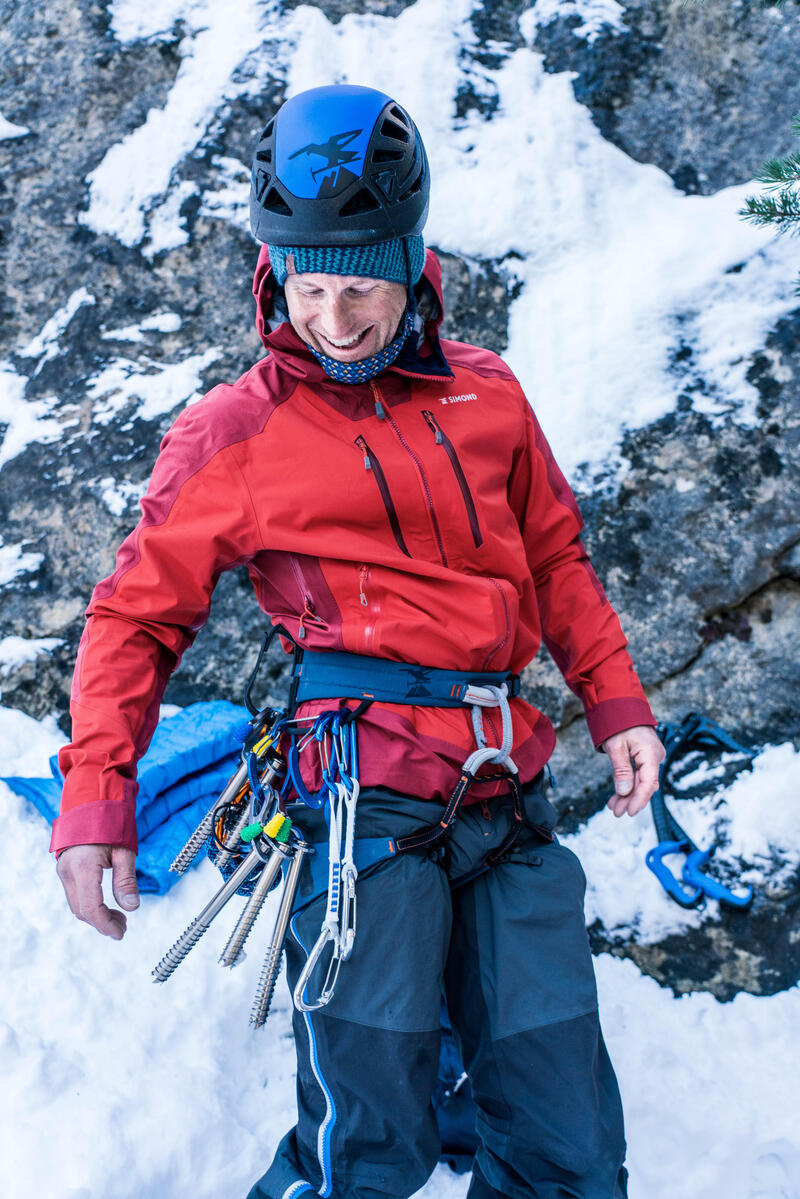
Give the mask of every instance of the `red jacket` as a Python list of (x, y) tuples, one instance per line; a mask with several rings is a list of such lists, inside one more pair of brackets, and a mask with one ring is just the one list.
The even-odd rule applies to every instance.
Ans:
[[(571, 688), (581, 697), (594, 744), (630, 726), (655, 723), (626, 649), (625, 636), (581, 545), (581, 516), (520, 386), (507, 366), (492, 352), (437, 338), (438, 319), (430, 320), (420, 349), (404, 353), (370, 385), (339, 384), (329, 379), (287, 322), (269, 333), (272, 275), (263, 249), (254, 282), (259, 330), (269, 353), (233, 385), (221, 385), (183, 412), (164, 438), (137, 527), (119, 549), (116, 571), (94, 589), (76, 666), (72, 697), (73, 739), (58, 758), (65, 777), (61, 814), (53, 829), (53, 850), (84, 842), (135, 846), (136, 763), (150, 742), (166, 681), (207, 617), (213, 587), (222, 572), (245, 562), (262, 609), (312, 649), (336, 649), (442, 668), (520, 671), (532, 660), (543, 638)], [(474, 742), (469, 710), (375, 704), (359, 722), (361, 785), (383, 785), (416, 796), (446, 799)], [(512, 701), (515, 761), (523, 781), (535, 776), (549, 757), (556, 741), (549, 720), (521, 698)], [(439, 263), (429, 251), (425, 273), (441, 304)], [(500, 783), (483, 783), (470, 791), (472, 801), (497, 793)], [(485, 723), (498, 739), (499, 723), (490, 712)], [(325, 700), (304, 710), (330, 708)]]

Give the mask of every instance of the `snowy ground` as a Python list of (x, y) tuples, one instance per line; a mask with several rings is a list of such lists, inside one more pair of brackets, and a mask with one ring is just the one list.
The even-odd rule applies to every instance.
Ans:
[[(289, 996), (282, 987), (266, 1028), (253, 1034), (246, 1023), (260, 963), (257, 951), (232, 973), (215, 964), (234, 917), (224, 915), (166, 985), (154, 986), (150, 969), (217, 887), (217, 873), (206, 861), (163, 898), (145, 898), (122, 943), (106, 940), (70, 917), (48, 853), (49, 829), (32, 807), (0, 784), (4, 831), (0, 887), (4, 924), (0, 963), (4, 984), (0, 1000), (0, 1194), (6, 1199), (179, 1199), (242, 1199), (293, 1118), (293, 1048), (289, 1030)], [(796, 1046), (800, 1041), (800, 988), (762, 999), (743, 994), (724, 1006), (703, 992), (676, 999), (629, 962), (603, 955), (596, 961), (606, 1037), (618, 1071), (627, 1113), (632, 1199), (799, 1199), (800, 1151)], [(593, 878), (595, 907), (610, 890), (627, 897), (627, 911), (616, 918), (646, 934), (666, 903), (640, 857), (634, 871), (629, 863), (632, 821), (614, 822), (599, 816), (580, 837), (604, 849), (598, 864), (625, 876), (625, 887)], [(730, 792), (756, 777), (749, 798), (734, 800), (733, 840), (751, 860), (759, 854), (758, 840), (746, 844), (744, 809), (760, 794), (762, 810), (789, 808), (800, 783), (800, 754), (779, 746), (762, 755), (760, 773), (742, 778)], [(38, 723), (17, 711), (0, 708), (0, 739), (5, 773), (46, 775), (48, 757), (63, 740), (52, 719)], [(464, 1199), (469, 1181), (440, 1166), (418, 1199)]]

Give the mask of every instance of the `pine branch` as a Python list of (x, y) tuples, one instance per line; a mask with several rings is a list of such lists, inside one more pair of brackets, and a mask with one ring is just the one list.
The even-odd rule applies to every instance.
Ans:
[[(781, 158), (771, 158), (765, 162), (757, 179), (770, 188), (777, 188), (800, 183), (800, 150)], [(796, 116), (793, 121), (799, 121)]]
[(777, 194), (746, 198), (744, 207), (740, 211), (739, 215), (759, 226), (776, 225), (778, 233), (790, 232), (800, 234), (800, 191), (786, 190)]

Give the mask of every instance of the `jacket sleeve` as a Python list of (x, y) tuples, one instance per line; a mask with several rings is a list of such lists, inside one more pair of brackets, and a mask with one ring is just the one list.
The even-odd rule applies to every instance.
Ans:
[(148, 745), (158, 720), (159, 706), (168, 679), (207, 618), (212, 592), (221, 572), (249, 559), (260, 549), (256, 518), (248, 491), (229, 446), (221, 446), (203, 402), (185, 412), (166, 435), (142, 507), (142, 520), (119, 549), (115, 572), (96, 586), (87, 611), (87, 622), (79, 649), (71, 695), (72, 741), (59, 753), (59, 764), (65, 779), (60, 815), (54, 823), (51, 850), (57, 852), (74, 844), (104, 843), (137, 849), (135, 813), (137, 791), (136, 764)]
[(580, 537), (584, 524), (575, 500), (529, 405), (525, 400), (525, 434), (515, 461), (508, 495), (522, 532), (528, 563), (535, 586), (543, 640), (571, 690), (582, 700), (591, 737), (596, 747), (613, 734), (635, 726), (656, 724), (631, 660), (620, 623), (594, 571)]

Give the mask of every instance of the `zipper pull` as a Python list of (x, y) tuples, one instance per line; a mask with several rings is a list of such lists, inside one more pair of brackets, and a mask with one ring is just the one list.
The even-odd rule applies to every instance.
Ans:
[(382, 402), (379, 390), (375, 384), (371, 381), (370, 385), (373, 395), (376, 414), (380, 420), (384, 420), (386, 415)]
[(372, 469), (372, 465), (368, 450), (367, 444), (363, 438), (359, 436), (356, 440), (355, 444), (362, 450), (364, 461), (365, 470), (369, 471)]
[(313, 604), (309, 596), (304, 596), (304, 607), (299, 619), (298, 634), (299, 639), (305, 639), (306, 633), (304, 622), (307, 620), (324, 628), (326, 623), (315, 615)]
[(360, 602), (362, 606), (368, 606), (368, 603), (365, 591), (365, 586), (368, 573), (368, 566), (363, 564), (360, 568), (359, 575)]
[(436, 444), (443, 444), (443, 435), (438, 423), (430, 412), (426, 410), (423, 410), (422, 415), (431, 429), (435, 434), (435, 438)]

